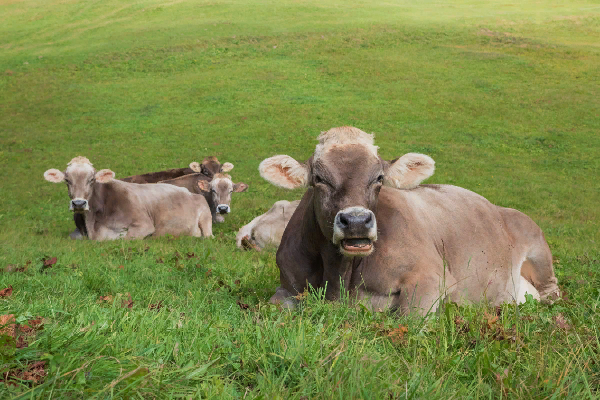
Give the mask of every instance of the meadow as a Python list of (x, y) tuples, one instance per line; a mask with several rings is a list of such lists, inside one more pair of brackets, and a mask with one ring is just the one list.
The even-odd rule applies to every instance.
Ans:
[[(138, 0), (134, 1), (0, 0), (0, 325), (0, 398), (70, 398), (301, 399), (600, 398), (600, 3), (595, 0), (506, 2), (498, 0), (411, 1), (221, 0)], [(303, 192), (278, 189), (260, 178), (257, 168), (263, 158), (285, 153), (301, 161), (311, 156), (320, 131), (347, 124), (374, 134), (382, 156), (390, 160), (408, 152), (421, 152), (436, 159), (436, 174), (426, 182), (452, 184), (473, 190), (498, 205), (520, 209), (540, 225), (551, 248), (563, 298), (550, 307), (534, 301), (500, 307), (448, 305), (428, 319), (373, 312), (345, 301), (329, 303), (318, 290), (307, 294), (296, 311), (285, 311), (267, 302), (280, 282), (273, 249), (246, 253), (235, 248), (235, 232), (279, 199), (298, 200)], [(71, 241), (67, 236), (74, 228), (66, 188), (43, 180), (44, 170), (64, 167), (79, 154), (88, 157), (97, 169), (111, 168), (119, 177), (183, 166), (211, 155), (234, 164), (233, 179), (249, 184), (248, 192), (233, 195), (232, 212), (223, 224), (213, 225), (214, 240), (185, 237), (111, 242)]]

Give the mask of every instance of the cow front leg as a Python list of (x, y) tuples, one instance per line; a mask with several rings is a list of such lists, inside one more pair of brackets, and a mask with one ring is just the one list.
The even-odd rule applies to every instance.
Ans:
[(129, 226), (125, 235), (125, 239), (130, 239), (145, 238), (154, 234), (155, 234), (155, 228), (153, 224), (147, 223), (140, 224), (132, 225)]

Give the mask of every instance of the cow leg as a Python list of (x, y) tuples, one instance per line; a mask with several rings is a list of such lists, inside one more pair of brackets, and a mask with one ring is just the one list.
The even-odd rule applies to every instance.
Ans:
[(210, 213), (202, 212), (201, 212), (198, 219), (198, 226), (200, 231), (200, 235), (198, 236), (207, 237), (214, 237), (212, 231), (212, 217)]
[(85, 218), (83, 214), (79, 213), (75, 213), (73, 214), (74, 218), (74, 222), (76, 226), (76, 228), (69, 236), (70, 238), (74, 240), (83, 239), (83, 238), (88, 236), (87, 230), (85, 224)]
[(127, 239), (145, 238), (152, 235), (156, 233), (155, 227), (152, 223), (148, 222), (149, 223), (144, 223), (132, 225), (128, 227), (125, 237)]
[(533, 285), (538, 292), (541, 301), (550, 304), (560, 297), (560, 292), (554, 272), (552, 262), (552, 256), (551, 251), (545, 239), (542, 231), (537, 224), (526, 215), (516, 210), (507, 208), (499, 208), (507, 227), (507, 229), (513, 240), (514, 246), (513, 264), (520, 266), (520, 275)]

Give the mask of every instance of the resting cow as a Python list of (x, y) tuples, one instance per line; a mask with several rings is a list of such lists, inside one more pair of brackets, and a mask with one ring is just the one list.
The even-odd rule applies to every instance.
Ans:
[[(190, 174), (196, 174), (209, 181), (212, 180), (213, 176), (220, 172), (227, 172), (234, 168), (233, 164), (227, 162), (222, 165), (215, 156), (204, 157), (202, 164), (195, 162), (190, 163), (189, 168), (178, 168), (132, 176), (120, 179), (121, 181), (142, 184), (156, 183), (176, 178)], [(75, 213), (74, 218), (76, 229), (69, 235), (71, 239), (81, 239), (88, 236), (83, 218), (83, 214)], [(211, 214), (213, 217), (213, 222), (224, 222), (222, 217), (215, 219), (215, 214), (208, 198), (207, 199), (211, 208)]]
[(166, 234), (212, 237), (212, 224), (209, 208), (204, 197), (191, 193), (185, 189), (166, 184), (144, 185), (114, 180), (115, 173), (106, 169), (97, 172), (86, 157), (76, 157), (70, 161), (64, 173), (56, 169), (49, 169), (44, 174), (45, 179), (53, 183), (66, 182), (71, 200), (70, 209), (78, 214), (82, 214), (88, 236), (93, 240), (106, 240), (122, 238), (143, 238), (151, 235), (158, 236)]
[(519, 211), (494, 205), (480, 195), (465, 189), (449, 185), (418, 185), (434, 173), (434, 161), (426, 155), (410, 153), (390, 162), (380, 159), (372, 136), (352, 127), (341, 127), (320, 134), (314, 155), (304, 165), (285, 155), (275, 156), (263, 161), (259, 168), (261, 175), (273, 184), (286, 188), (309, 187), (285, 230), (276, 258), (280, 273), (280, 286), (269, 301), (293, 308), (295, 303), (292, 296), (304, 291), (309, 284), (316, 288), (324, 286), (326, 299), (339, 298), (341, 282), (355, 300), (364, 301), (374, 309), (394, 308), (404, 313), (414, 310), (422, 314), (437, 308), (440, 300), (446, 299), (460, 303), (485, 301), (496, 304), (508, 301), (524, 302), (526, 292), (548, 303), (560, 295), (552, 264), (552, 256), (541, 229), (528, 217)]
[[(223, 214), (228, 214), (231, 210), (230, 204), (231, 202), (231, 196), (233, 192), (242, 192), (248, 190), (248, 185), (242, 182), (234, 184), (229, 174), (217, 173), (212, 180), (200, 173), (198, 173), (160, 182), (186, 188), (193, 193), (202, 194), (206, 199), (211, 212), (213, 223), (224, 221)], [(232, 169), (234, 165), (230, 164), (232, 166), (228, 170)]]
[(276, 202), (267, 212), (255, 218), (249, 223), (240, 229), (236, 237), (237, 247), (241, 249), (254, 249), (259, 250), (267, 246), (279, 247), (284, 230), (290, 219), (300, 202), (299, 200), (291, 202), (284, 200)]

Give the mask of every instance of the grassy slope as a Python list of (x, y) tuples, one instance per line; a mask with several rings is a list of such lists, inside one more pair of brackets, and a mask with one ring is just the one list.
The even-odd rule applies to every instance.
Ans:
[[(600, 10), (595, 2), (397, 2), (237, 1), (219, 2), (104, 2), (0, 1), (0, 180), (0, 265), (32, 263), (26, 272), (0, 274), (1, 287), (12, 285), (16, 291), (8, 300), (0, 300), (0, 314), (46, 317), (49, 323), (30, 346), (8, 358), (10, 366), (40, 358), (48, 360), (49, 376), (36, 395), (106, 396), (179, 393), (205, 397), (324, 398), (383, 398), (389, 393), (447, 398), (449, 392), (460, 396), (596, 396), (600, 384), (598, 355), (599, 213), (600, 92), (598, 83)], [(383, 156), (391, 159), (413, 150), (431, 155), (437, 162), (437, 172), (430, 182), (455, 184), (476, 191), (497, 204), (522, 209), (542, 227), (558, 261), (555, 270), (570, 299), (552, 308), (530, 303), (517, 310), (507, 306), (500, 321), (489, 324), (483, 308), (448, 308), (444, 317), (426, 323), (323, 302), (313, 295), (299, 312), (283, 313), (266, 304), (279, 280), (273, 253), (239, 253), (234, 246), (235, 231), (277, 200), (299, 198), (302, 193), (279, 190), (261, 180), (255, 168), (264, 157), (285, 153), (302, 160), (311, 155), (319, 131), (348, 123), (375, 134)], [(120, 176), (184, 165), (212, 154), (235, 164), (234, 178), (250, 184), (249, 192), (235, 196), (227, 223), (215, 227), (216, 240), (200, 241), (187, 238), (108, 243), (72, 242), (65, 238), (72, 228), (65, 187), (47, 184), (41, 176), (48, 167), (61, 168), (75, 155), (87, 155), (98, 168), (111, 168)], [(133, 309), (96, 301), (101, 295), (132, 293)], [(111, 382), (139, 365), (148, 368), (149, 374), (137, 380), (124, 379), (110, 388)], [(389, 341), (384, 334), (399, 323), (409, 327), (400, 344)], [(489, 330), (512, 328), (517, 341), (495, 339)], [(58, 264), (40, 273), (42, 257), (57, 256)], [(465, 334), (454, 321), (456, 313), (471, 325)], [(572, 326), (568, 333), (555, 324), (558, 313)], [(100, 356), (81, 372), (61, 376)], [(161, 300), (165, 306), (157, 313), (146, 309)], [(236, 301), (251, 305), (246, 311)]]

